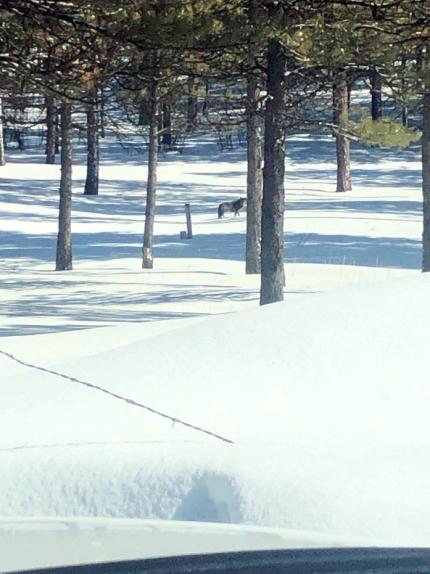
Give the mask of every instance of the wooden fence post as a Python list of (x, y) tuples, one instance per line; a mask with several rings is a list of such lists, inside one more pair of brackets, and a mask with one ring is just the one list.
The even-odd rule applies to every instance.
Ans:
[(191, 212), (189, 203), (186, 203), (185, 206), (186, 219), (187, 227), (187, 239), (191, 239), (193, 238), (192, 229)]

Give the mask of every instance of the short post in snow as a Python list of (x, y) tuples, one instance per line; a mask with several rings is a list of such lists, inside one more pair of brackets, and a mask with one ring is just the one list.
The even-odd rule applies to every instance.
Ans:
[(185, 204), (186, 221), (187, 227), (187, 231), (181, 231), (180, 234), (180, 238), (183, 239), (191, 239), (193, 238), (192, 229), (191, 212), (189, 203)]

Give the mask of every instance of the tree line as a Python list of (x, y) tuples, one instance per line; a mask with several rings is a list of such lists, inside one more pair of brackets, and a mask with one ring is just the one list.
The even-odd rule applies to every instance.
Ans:
[[(157, 165), (160, 148), (181, 149), (172, 127), (173, 117), (185, 134), (204, 124), (220, 131), (227, 127), (242, 126), (247, 152), (247, 196), (246, 273), (261, 274), (260, 304), (282, 301), (285, 281), (284, 265), (285, 139), (296, 128), (333, 134), (336, 144), (337, 192), (347, 192), (352, 186), (350, 171), (350, 141), (358, 140), (373, 145), (405, 147), (421, 137), (423, 188), (423, 271), (430, 271), (430, 4), (424, 1), (402, 0), (79, 0), (0, 0), (0, 119), (0, 165), (5, 163), (3, 126), (12, 112), (18, 146), (23, 146), (19, 126), (25, 123), (25, 96), (42, 98), (41, 110), (46, 131), (46, 163), (53, 163), (60, 152), (61, 174), (56, 270), (72, 269), (72, 152), (76, 110), (86, 115), (87, 171), (84, 194), (97, 195), (100, 157), (99, 144), (107, 123), (130, 118), (147, 132), (148, 169), (142, 267), (153, 268), (154, 221), (157, 198)], [(351, 93), (357, 85), (368, 87), (370, 98), (367, 115), (351, 107)], [(397, 113), (383, 114), (383, 95)], [(326, 102), (328, 94), (331, 99), (328, 115)]]

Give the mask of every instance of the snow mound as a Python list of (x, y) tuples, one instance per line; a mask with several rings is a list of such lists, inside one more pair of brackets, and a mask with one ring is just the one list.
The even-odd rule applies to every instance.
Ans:
[[(166, 420), (90, 389), (21, 367), (2, 380), (0, 456), (0, 515), (89, 515), (251, 523), (381, 539), (397, 544), (430, 544), (430, 465), (427, 460), (430, 439), (427, 324), (430, 320), (430, 276), (420, 277), (300, 298), (255, 310), (210, 319), (101, 353), (89, 354), (83, 331), (79, 339), (86, 356), (62, 365), (58, 370), (104, 387), (234, 440), (233, 446)], [(0, 357), (0, 370), (8, 359)]]

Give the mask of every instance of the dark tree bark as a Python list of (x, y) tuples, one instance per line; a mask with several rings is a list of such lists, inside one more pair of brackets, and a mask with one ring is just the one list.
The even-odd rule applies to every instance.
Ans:
[(188, 77), (188, 85), (187, 108), (187, 131), (192, 131), (196, 125), (198, 112), (197, 103), (196, 84), (196, 80), (192, 77)]
[(401, 84), (402, 100), (401, 104), (402, 122), (402, 126), (408, 127), (409, 121), (409, 114), (407, 105), (405, 99), (405, 89), (406, 81), (405, 83), (406, 61), (406, 57), (402, 55), (401, 60), (402, 67), (401, 80)]
[(60, 191), (59, 214), (59, 224), (57, 242), (56, 265), (56, 270), (72, 270), (72, 246), (71, 223), (72, 197), (72, 107), (70, 103), (63, 103), (61, 107), (61, 170)]
[(16, 140), (18, 145), (18, 149), (21, 151), (24, 151), (26, 147), (25, 144), (25, 138), (23, 132), (20, 128), (17, 128), (15, 134), (16, 132)]
[(202, 111), (203, 114), (208, 114), (209, 110), (209, 101), (210, 87), (210, 83), (209, 79), (206, 79), (205, 84), (205, 93)]
[(145, 99), (141, 99), (139, 103), (139, 113), (138, 124), (139, 126), (146, 125), (149, 123), (148, 112), (148, 103)]
[(348, 92), (347, 100), (348, 102), (348, 111), (350, 110), (351, 104), (351, 97), (354, 86), (354, 80), (350, 80), (349, 82), (348, 80), (348, 88), (347, 86)]
[(382, 115), (382, 81), (381, 77), (379, 73), (376, 69), (372, 69), (370, 76), (371, 96), (371, 116), (374, 121), (381, 119)]
[(60, 152), (60, 130), (61, 132), (60, 124), (60, 120), (61, 112), (57, 112), (59, 111), (57, 110), (55, 121), (55, 154), (61, 153)]
[(268, 43), (267, 72), (267, 98), (265, 118), (265, 131), (264, 154), (262, 220), (261, 263), (261, 282), (260, 301), (261, 305), (283, 300), (283, 290), (285, 281), (284, 268), (284, 176), (285, 166), (284, 141), (285, 135), (284, 122), (286, 113), (284, 87), (285, 83), (286, 61), (286, 56), (280, 41), (271, 38)]
[[(261, 119), (258, 113), (258, 102), (260, 95), (260, 91), (257, 73), (253, 67), (255, 62), (254, 52), (255, 52), (252, 36), (249, 40), (248, 53), (248, 64), (250, 68), (247, 77), (247, 191), (246, 245), (246, 274), (258, 274), (261, 270), (261, 223), (262, 201), (262, 187), (263, 183), (261, 137)], [(250, 22), (255, 22), (256, 16), (256, 0), (249, 0), (248, 6)]]
[(261, 121), (256, 109), (259, 90), (257, 83), (253, 80), (248, 82), (248, 101), (247, 136), (247, 206), (246, 249), (246, 274), (258, 274), (261, 270), (261, 229), (262, 195), (263, 180), (262, 163), (261, 134)]
[(100, 137), (104, 139), (106, 135), (105, 125), (106, 123), (105, 102), (105, 95), (103, 87), (103, 85), (100, 89), (100, 118), (99, 116), (100, 124)]
[(333, 89), (333, 115), (334, 123), (337, 127), (336, 132), (337, 179), (337, 192), (344, 192), (352, 189), (350, 173), (350, 146), (348, 138), (345, 136), (344, 131), (347, 127), (348, 123), (348, 87), (345, 72), (338, 72), (335, 79)]
[(423, 247), (422, 271), (426, 272), (430, 271), (430, 42), (427, 45), (427, 51), (424, 57), (423, 65), (424, 69), (424, 86), (423, 109), (422, 151), (422, 180), (423, 202), (423, 235), (422, 233)]
[[(15, 128), (15, 134), (18, 147), (19, 151), (23, 151), (26, 149), (25, 132), (21, 125), (25, 122), (26, 116), (25, 102), (21, 97), (18, 101), (17, 111), (18, 127)], [(21, 94), (22, 97), (25, 94), (21, 93)]]
[(99, 181), (99, 115), (97, 103), (97, 93), (96, 89), (92, 89), (90, 96), (90, 102), (87, 107), (87, 169), (84, 193), (86, 195), (98, 195)]
[(404, 104), (402, 104), (402, 125), (406, 127), (408, 127), (409, 123), (409, 118), (408, 109), (406, 105)]
[(157, 83), (155, 78), (151, 81), (150, 94), (150, 99), (149, 103), (150, 113), (149, 136), (148, 155), (148, 170), (146, 199), (145, 222), (143, 248), (142, 268), (153, 269), (153, 256), (152, 252), (153, 246), (154, 223), (156, 203), (157, 171), (158, 153), (158, 120)]
[(170, 105), (165, 103), (162, 108), (162, 136), (161, 141), (164, 146), (171, 146), (172, 142), (172, 132), (171, 113), (171, 109)]
[(2, 103), (2, 99), (0, 96), (0, 166), (4, 166), (6, 164), (5, 151), (4, 141), (3, 124), (3, 116)]
[(46, 125), (47, 131), (46, 150), (46, 164), (55, 164), (55, 154), (56, 122), (57, 112), (55, 102), (53, 96), (45, 96), (46, 116)]

